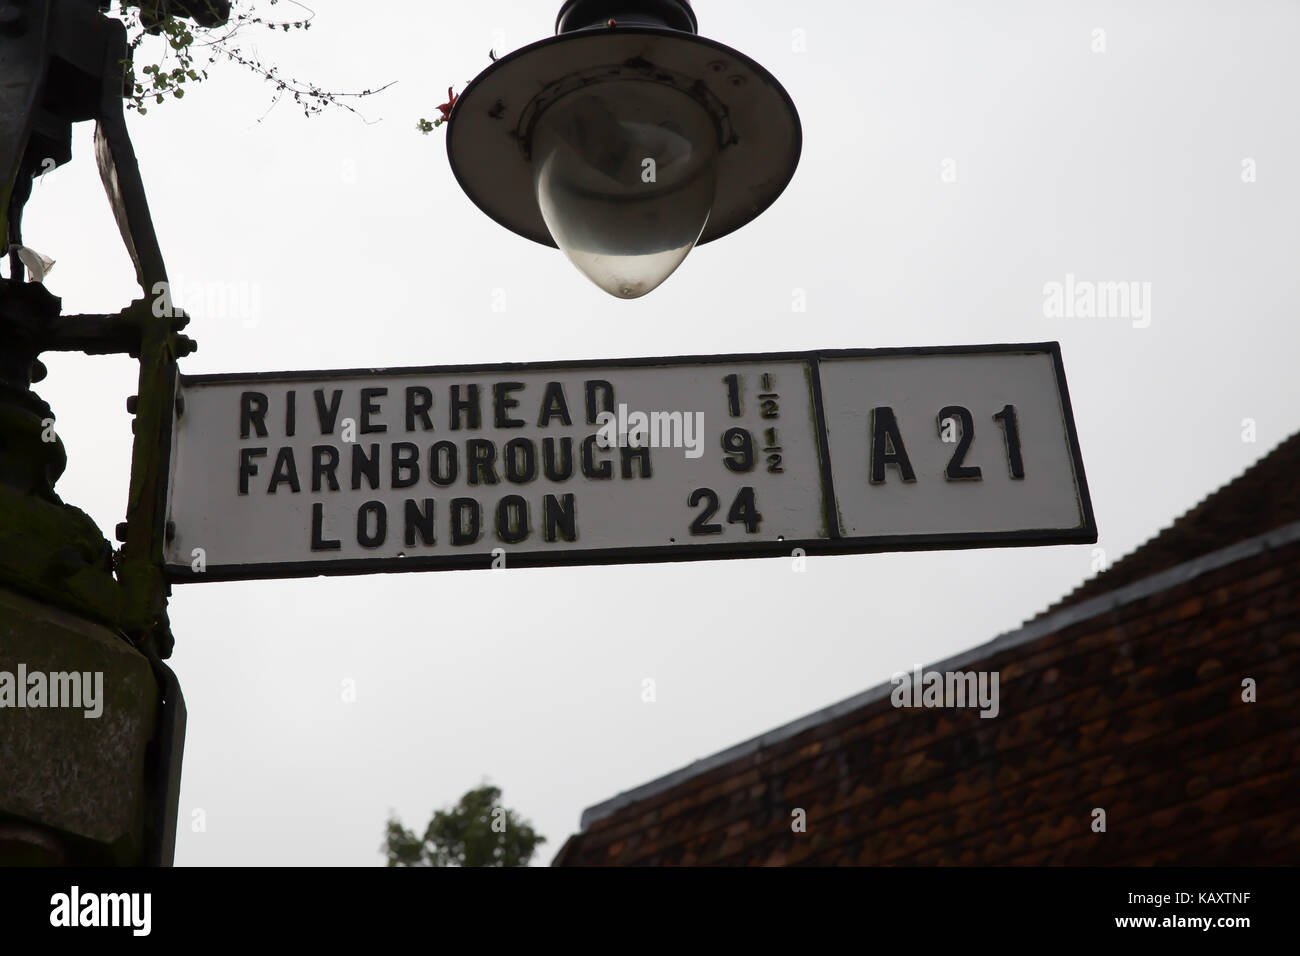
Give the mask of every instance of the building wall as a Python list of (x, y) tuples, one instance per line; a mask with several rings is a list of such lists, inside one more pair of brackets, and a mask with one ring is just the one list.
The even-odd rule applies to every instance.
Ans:
[[(557, 865), (1017, 864), (1295, 864), (1300, 859), (1300, 542), (1233, 563), (962, 668), (1000, 671), (1000, 715), (981, 719), (975, 710), (895, 709), (888, 697), (770, 747), (706, 772), (596, 821), (570, 840), (555, 860)], [(792, 833), (792, 810), (806, 810), (807, 832)], [(1257, 682), (1257, 703), (1243, 702), (1243, 678)], [(1093, 832), (1094, 807), (1106, 810), (1106, 832)]]

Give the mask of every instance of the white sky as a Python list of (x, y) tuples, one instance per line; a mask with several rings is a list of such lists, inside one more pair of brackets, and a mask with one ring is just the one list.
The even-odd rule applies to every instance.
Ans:
[[(1295, 365), (1300, 143), (1296, 112), (1300, 7), (1288, 2), (800, 2), (699, 0), (701, 32), (754, 56), (786, 85), (801, 112), (806, 142), (799, 174), (775, 207), (737, 234), (696, 251), (656, 293), (629, 303), (603, 294), (554, 251), (517, 238), (478, 213), (450, 176), (441, 130), (422, 138), (413, 125), (499, 54), (550, 34), (559, 2), (313, 2), (319, 14), (310, 33), (273, 37), (260, 49), (284, 68), (336, 89), (398, 84), (362, 106), (372, 126), (341, 112), (308, 121), (287, 102), (266, 115), (270, 89), (233, 69), (131, 124), (167, 263), (202, 350), (182, 363), (185, 373), (398, 366), (849, 347), (1060, 341), (1103, 548), (1114, 561), (1247, 466), (1300, 423)], [(801, 575), (785, 559), (593, 568), (435, 573), (177, 587), (171, 605), (178, 671), (189, 707), (177, 864), (376, 864), (389, 808), (415, 829), (486, 776), (549, 838), (537, 862), (549, 862), (588, 805), (885, 680), (893, 671), (938, 660), (1016, 626), (1092, 574), (1091, 546), (812, 558)], [(90, 126), (77, 128), (75, 162), (46, 177), (28, 210), (27, 244), (59, 261), (47, 283), (69, 313), (115, 311), (138, 293), (90, 156)], [(54, 406), (71, 461), (57, 491), (89, 512), (108, 536), (125, 513), (131, 437), (124, 399), (136, 389), (132, 360), (47, 355), (51, 376), (36, 389)], [(1151, 282), (1151, 321), (1044, 318), (1043, 285), (1078, 279)], [(232, 287), (258, 303), (253, 319), (223, 312), (214, 296)], [(793, 289), (806, 289), (808, 312), (792, 314)], [(657, 681), (657, 703), (641, 702), (645, 677)], [(1244, 418), (1257, 421), (1257, 443), (1242, 441)], [(1257, 182), (1242, 183), (1243, 159), (1256, 161)], [(356, 681), (357, 703), (342, 702), (342, 681)], [(1106, 53), (1091, 53), (1095, 28), (1105, 29)], [(794, 29), (806, 30), (806, 53), (792, 50)], [(959, 181), (940, 179), (950, 157)], [(508, 310), (491, 311), (499, 288)]]

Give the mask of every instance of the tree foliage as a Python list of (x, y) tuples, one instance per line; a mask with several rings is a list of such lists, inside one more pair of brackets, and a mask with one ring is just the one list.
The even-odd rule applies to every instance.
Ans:
[[(210, 67), (224, 59), (269, 82), (273, 93), (272, 107), (288, 96), (310, 117), (334, 106), (357, 113), (350, 101), (378, 93), (391, 84), (358, 92), (335, 92), (281, 71), (281, 67), (264, 59), (255, 46), (256, 38), (270, 32), (308, 31), (316, 14), (299, 0), (231, 0), (228, 20), (220, 26), (207, 27), (184, 15), (186, 11), (174, 0), (113, 0), (108, 13), (126, 23), (129, 55), (126, 65), (126, 106), (144, 115), (151, 106), (183, 98), (187, 88), (208, 79)], [(213, 21), (221, 19), (212, 0), (188, 0), (188, 6), (202, 12), (206, 9)]]
[(422, 838), (407, 830), (395, 816), (388, 819), (384, 847), (388, 866), (473, 867), (526, 866), (545, 839), (534, 831), (529, 822), (501, 804), (501, 789), (485, 784), (466, 793), (455, 807), (435, 812)]

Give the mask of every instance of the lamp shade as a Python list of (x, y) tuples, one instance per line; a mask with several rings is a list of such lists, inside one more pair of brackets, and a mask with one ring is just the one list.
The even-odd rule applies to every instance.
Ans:
[(625, 298), (643, 294), (669, 274), (694, 245), (718, 239), (753, 220), (779, 197), (798, 166), (803, 136), (798, 114), (787, 92), (769, 72), (744, 54), (694, 33), (695, 17), (683, 0), (631, 3), (606, 0), (570, 0), (560, 11), (558, 35), (524, 47), (494, 62), (469, 84), (451, 111), (447, 136), (449, 163), (464, 192), (486, 215), (524, 238), (560, 248), (599, 286)]

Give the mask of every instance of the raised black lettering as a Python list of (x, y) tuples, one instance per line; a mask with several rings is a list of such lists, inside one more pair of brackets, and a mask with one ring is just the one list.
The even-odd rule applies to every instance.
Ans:
[(484, 484), (492, 485), (497, 484), (499, 480), (494, 467), (497, 453), (495, 446), (491, 441), (483, 439), (470, 439), (467, 443), (467, 475), (469, 484), (473, 485)]
[(546, 541), (553, 542), (557, 540), (557, 534), (563, 536), (564, 540), (571, 542), (577, 541), (576, 518), (576, 503), (574, 494), (568, 493), (558, 499), (553, 495), (548, 494), (543, 497), (543, 509), (544, 536)]
[(639, 478), (652, 478), (652, 467), (649, 447), (621, 447), (620, 451), (621, 467), (621, 475), (623, 479), (629, 479), (633, 477), (632, 472), (633, 461), (638, 464)]
[(404, 539), (406, 547), (415, 547), (417, 532), (424, 546), (433, 546), (435, 542), (434, 526), (435, 508), (435, 500), (427, 498), (419, 505), (414, 499), (407, 499), (404, 504)]
[(238, 482), (239, 494), (248, 495), (249, 479), (258, 474), (258, 468), (252, 459), (264, 457), (268, 454), (268, 448), (244, 448), (240, 450), (240, 458)]
[[(569, 479), (573, 473), (572, 438), (564, 437), (558, 440), (548, 437), (543, 440), (543, 467), (546, 477), (553, 481), (563, 481)], [(559, 464), (556, 460), (557, 444), (559, 449)]]
[(332, 398), (330, 404), (326, 404), (323, 389), (318, 389), (313, 392), (321, 435), (333, 434), (336, 426), (341, 404), (342, 390), (337, 389), (332, 392)]
[(739, 523), (744, 524), (747, 533), (753, 534), (758, 532), (762, 516), (757, 510), (754, 488), (746, 486), (741, 489), (728, 512), (727, 519), (729, 523)]
[(697, 536), (718, 534), (722, 534), (724, 530), (721, 524), (710, 522), (719, 509), (719, 500), (716, 492), (708, 488), (698, 488), (693, 491), (688, 498), (688, 507), (694, 508), (703, 503), (705, 507), (690, 524), (690, 533)]
[(513, 544), (523, 541), (529, 535), (528, 505), (523, 497), (516, 495), (507, 495), (499, 501), (496, 512), (496, 528), (498, 536), (504, 543)]
[(319, 492), (322, 488), (322, 479), (327, 479), (330, 491), (338, 491), (340, 487), (336, 474), (340, 458), (339, 450), (333, 446), (325, 445), (317, 445), (312, 448), (313, 457), (312, 466), (312, 492)]
[(458, 453), (457, 446), (449, 441), (439, 441), (430, 448), (429, 461), (429, 472), (430, 482), (440, 486), (449, 486), (455, 482), (458, 472)]
[(406, 389), (405, 396), (406, 420), (406, 431), (411, 432), (415, 430), (415, 421), (417, 417), (421, 420), (422, 431), (431, 431), (433, 427), (429, 412), (433, 404), (433, 397), (432, 392), (429, 388), (421, 386), (411, 386)]
[(533, 481), (537, 476), (536, 457), (536, 447), (532, 440), (524, 438), (516, 438), (507, 443), (503, 451), (503, 465), (506, 479), (512, 483), (521, 484)]
[(977, 466), (967, 466), (962, 464), (974, 437), (973, 419), (969, 410), (961, 406), (945, 406), (940, 412), (938, 418), (938, 428), (940, 436), (944, 434), (945, 422), (951, 419), (956, 422), (960, 435), (959, 443), (945, 471), (945, 476), (948, 481), (967, 480), (981, 480), (983, 471)]
[(599, 480), (610, 479), (613, 475), (612, 463), (607, 460), (602, 460), (597, 467), (594, 461), (594, 453), (596, 446), (597, 436), (591, 435), (584, 439), (581, 447), (582, 473), (586, 478)]
[[(585, 400), (587, 421), (587, 425), (597, 425), (597, 414), (601, 411), (615, 412), (613, 387), (607, 380), (591, 380), (584, 383)], [(604, 400), (598, 403), (598, 396)], [(598, 408), (598, 404), (603, 404), (603, 408)]]
[(1016, 480), (1024, 479), (1025, 475), (1020, 443), (1017, 414), (1014, 406), (1009, 404), (992, 417), (1002, 425), (1004, 432), (1004, 440), (1007, 452), (1010, 477)]
[(375, 388), (362, 388), (360, 392), (361, 407), (360, 432), (364, 434), (373, 433), (382, 433), (387, 431), (387, 425), (380, 423), (372, 422), (371, 416), (382, 413), (377, 399), (386, 396), (388, 392), (387, 387), (377, 387)]
[(454, 498), (451, 503), (451, 542), (453, 546), (467, 546), (475, 543), (479, 538), (481, 526), (481, 508), (476, 500), (469, 498)]
[(258, 437), (263, 438), (267, 437), (268, 433), (265, 423), (265, 418), (269, 408), (269, 401), (265, 393), (248, 391), (241, 393), (240, 431), (240, 439), (250, 438), (253, 430)]
[(360, 444), (352, 444), (351, 484), (352, 490), (359, 490), (361, 486), (361, 476), (365, 476), (369, 482), (371, 490), (378, 489), (380, 482), (380, 444), (374, 442), (369, 446), (370, 454), (368, 457)]
[(301, 491), (292, 447), (286, 446), (280, 449), (277, 455), (268, 489), (268, 494), (275, 494), (280, 484), (287, 483), (292, 493), (297, 493)]
[(568, 426), (572, 424), (562, 383), (558, 382), (549, 382), (545, 387), (538, 423), (539, 427), (547, 427), (552, 419), (558, 417), (563, 425)]
[(916, 478), (903, 443), (901, 434), (892, 408), (887, 406), (873, 408), (871, 415), (870, 484), (877, 484), (885, 482), (885, 466), (894, 465), (899, 469), (903, 482), (914, 482)]
[(450, 416), (450, 430), (462, 430), (462, 413), (465, 418), (469, 429), (475, 430), (481, 427), (480, 389), (478, 385), (472, 384), (467, 386), (467, 398), (461, 399), (461, 387), (457, 385), (451, 386)]
[[(368, 549), (373, 549), (382, 546), (386, 540), (387, 526), (387, 513), (384, 504), (378, 501), (370, 501), (365, 503), (359, 508), (357, 516), (357, 540), (359, 545)], [(369, 527), (372, 514), (374, 518), (375, 531), (371, 533)]]
[(312, 510), (311, 551), (329, 551), (341, 549), (341, 542), (336, 539), (324, 539), (323, 534), (323, 503), (313, 503)]
[(391, 486), (395, 489), (411, 487), (419, 481), (419, 449), (416, 444), (405, 442), (399, 442), (392, 445), (391, 472)]
[(509, 412), (515, 408), (519, 407), (519, 401), (511, 397), (511, 393), (521, 390), (525, 387), (523, 383), (515, 382), (502, 382), (493, 385), (494, 423), (497, 428), (515, 428), (522, 427), (526, 424), (524, 420), (509, 417)]

